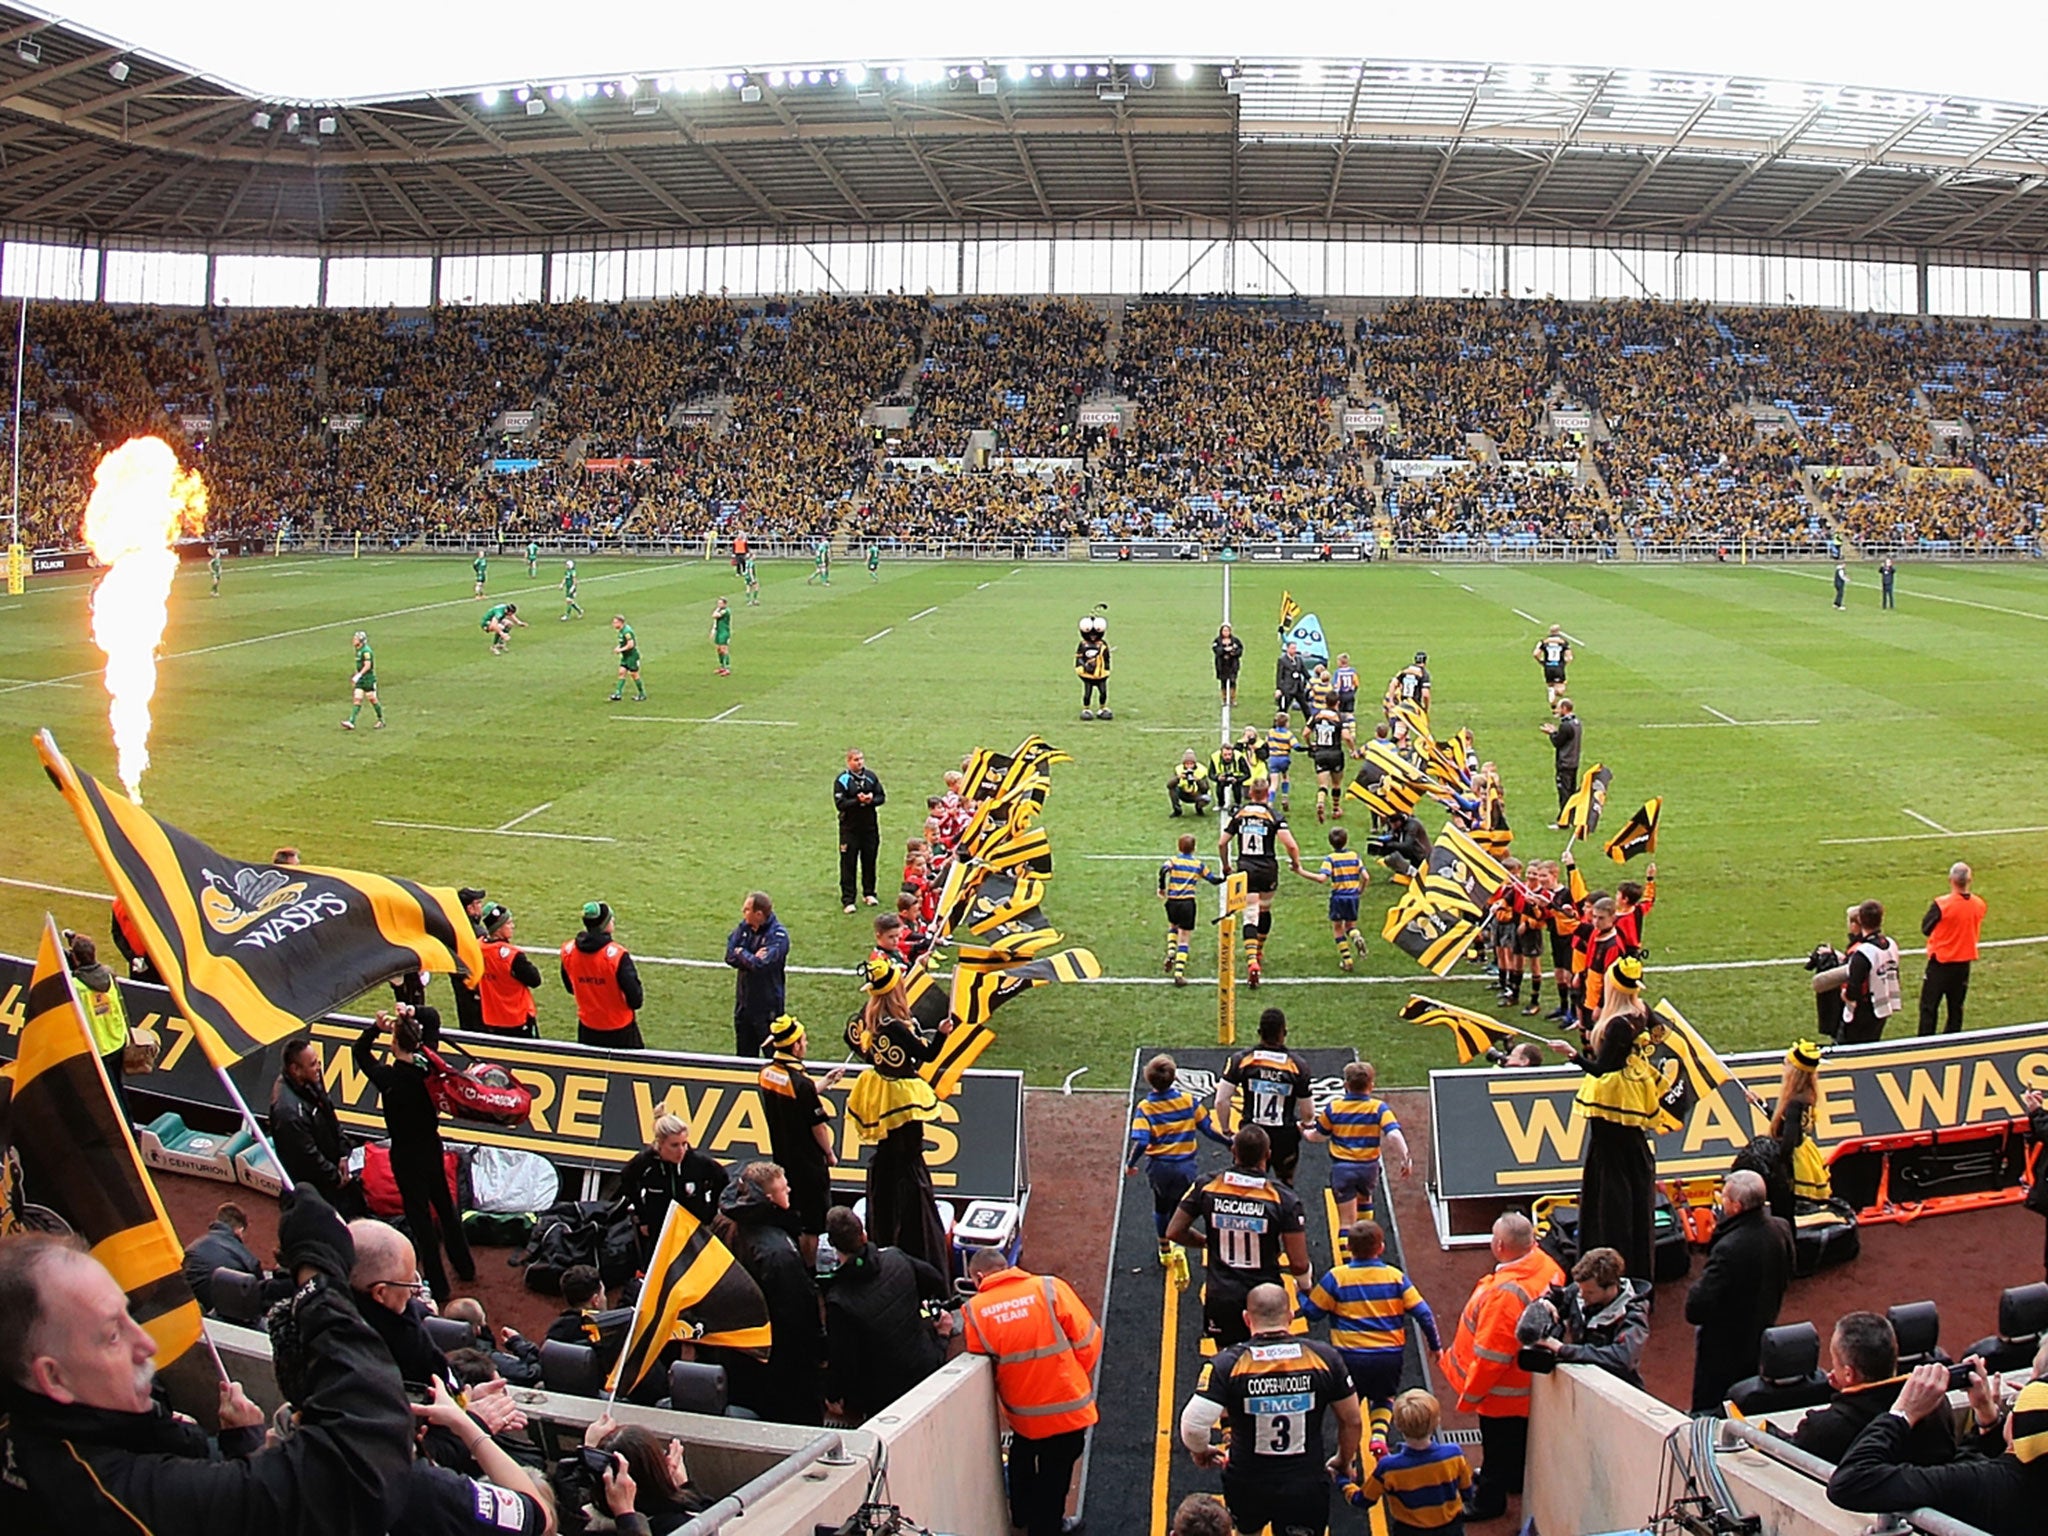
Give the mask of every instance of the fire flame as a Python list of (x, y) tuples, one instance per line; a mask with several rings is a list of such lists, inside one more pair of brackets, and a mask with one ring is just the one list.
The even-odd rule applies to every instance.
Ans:
[(181, 470), (174, 450), (159, 438), (141, 436), (106, 454), (94, 472), (95, 487), (85, 514), (83, 534), (97, 561), (107, 568), (92, 597), (93, 639), (107, 657), (104, 679), (110, 698), (110, 721), (118, 758), (118, 774), (132, 801), (141, 804), (140, 780), (149, 763), (150, 708), (157, 682), (156, 654), (167, 623), (167, 601), (178, 560), (172, 545), (182, 525), (195, 533), (203, 527), (207, 509), (205, 488), (198, 474)]

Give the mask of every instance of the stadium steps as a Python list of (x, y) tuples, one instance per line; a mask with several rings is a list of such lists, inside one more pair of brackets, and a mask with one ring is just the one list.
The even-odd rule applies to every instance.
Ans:
[(1108, 323), (1104, 353), (1107, 369), (1114, 370), (1120, 361), (1126, 306), (1122, 300), (1112, 300), (1108, 307)]
[(217, 432), (226, 419), (226, 398), (225, 382), (209, 319), (202, 314), (194, 327), (199, 347), (204, 357), (207, 378)]

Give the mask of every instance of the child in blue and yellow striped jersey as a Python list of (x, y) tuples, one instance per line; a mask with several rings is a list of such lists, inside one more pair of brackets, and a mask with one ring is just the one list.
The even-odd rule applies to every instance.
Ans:
[(1436, 1438), (1441, 1414), (1437, 1400), (1428, 1392), (1413, 1390), (1404, 1393), (1392, 1404), (1391, 1424), (1403, 1443), (1381, 1454), (1371, 1472), (1361, 1477), (1345, 1476), (1342, 1493), (1353, 1506), (1362, 1507), (1384, 1500), (1391, 1530), (1398, 1532), (1428, 1532), (1435, 1536), (1463, 1536), (1465, 1503), (1473, 1488), (1473, 1473), (1460, 1448)]
[(1384, 1150), (1390, 1147), (1399, 1158), (1403, 1177), (1412, 1173), (1412, 1160), (1400, 1126), (1390, 1106), (1372, 1093), (1377, 1073), (1370, 1062), (1352, 1062), (1344, 1068), (1344, 1092), (1318, 1112), (1307, 1134), (1309, 1139), (1329, 1141), (1331, 1152), (1330, 1188), (1337, 1204), (1339, 1227), (1348, 1229), (1358, 1216), (1361, 1197), (1369, 1217), (1377, 1214), (1376, 1201)]
[(1130, 1130), (1126, 1176), (1135, 1173), (1142, 1160), (1151, 1186), (1162, 1261), (1170, 1261), (1172, 1248), (1163, 1237), (1169, 1220), (1193, 1183), (1197, 1172), (1195, 1135), (1200, 1134), (1228, 1148), (1231, 1141), (1215, 1128), (1207, 1104), (1177, 1084), (1177, 1065), (1170, 1055), (1160, 1054), (1147, 1063), (1144, 1073), (1148, 1091), (1135, 1105)]
[(1192, 834), (1182, 834), (1177, 841), (1177, 852), (1162, 863), (1158, 873), (1158, 893), (1164, 905), (1167, 929), (1164, 969), (1176, 986), (1184, 986), (1190, 935), (1197, 922), (1197, 897), (1202, 883), (1220, 884), (1223, 878), (1210, 870), (1206, 862), (1195, 854), (1196, 840)]
[(1348, 848), (1348, 832), (1342, 827), (1332, 829), (1327, 836), (1332, 852), (1324, 858), (1317, 872), (1303, 871), (1304, 877), (1325, 885), (1328, 891), (1328, 911), (1341, 969), (1349, 973), (1354, 969), (1353, 950), (1365, 953), (1365, 938), (1357, 925), (1362, 890), (1370, 879), (1361, 856)]
[(1384, 1261), (1385, 1239), (1379, 1224), (1363, 1220), (1344, 1234), (1349, 1258), (1323, 1275), (1301, 1296), (1303, 1315), (1311, 1322), (1328, 1318), (1330, 1343), (1345, 1360), (1362, 1403), (1371, 1407), (1374, 1440), (1383, 1438), (1384, 1417), (1399, 1385), (1404, 1359), (1409, 1316), (1415, 1317), (1433, 1355), (1443, 1348), (1433, 1313), (1408, 1276), (1401, 1269)]

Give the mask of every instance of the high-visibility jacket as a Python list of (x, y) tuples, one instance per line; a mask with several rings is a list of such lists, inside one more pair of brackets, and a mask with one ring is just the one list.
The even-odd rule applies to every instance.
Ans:
[(97, 991), (81, 982), (76, 983), (76, 992), (87, 1013), (96, 1053), (105, 1056), (125, 1048), (128, 1041), (129, 1025), (117, 982), (111, 984), (103, 991)]
[(1959, 893), (1952, 891), (1938, 898), (1934, 904), (1939, 914), (1933, 927), (1927, 931), (1929, 959), (1946, 963), (1974, 961), (1978, 956), (1979, 935), (1986, 912), (1985, 900), (1971, 893)]
[(1084, 1429), (1097, 1421), (1093, 1373), (1101, 1352), (1101, 1330), (1066, 1281), (1009, 1267), (987, 1275), (962, 1310), (965, 1349), (991, 1358), (995, 1368), (997, 1394), (1013, 1432), (1031, 1440)]
[(484, 971), (478, 988), (483, 1022), (489, 1028), (516, 1028), (528, 1023), (535, 1015), (533, 988), (514, 974), (516, 964), (524, 956), (516, 944), (494, 940), (483, 945)]
[(573, 939), (561, 946), (561, 967), (574, 995), (579, 1023), (595, 1031), (619, 1031), (634, 1023), (635, 1010), (625, 1002), (618, 980), (619, 966), (626, 952), (622, 946), (613, 942), (596, 951), (584, 951)]
[(1445, 1376), (1457, 1393), (1456, 1406), (1462, 1411), (1497, 1417), (1528, 1417), (1531, 1375), (1517, 1367), (1517, 1325), (1527, 1305), (1566, 1278), (1554, 1260), (1539, 1247), (1518, 1259), (1499, 1265), (1479, 1282), (1464, 1310), (1444, 1360)]

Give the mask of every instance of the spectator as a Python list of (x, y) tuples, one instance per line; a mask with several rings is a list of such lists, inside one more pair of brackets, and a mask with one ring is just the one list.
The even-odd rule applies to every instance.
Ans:
[(1683, 1317), (1697, 1328), (1691, 1406), (1694, 1413), (1719, 1413), (1729, 1386), (1756, 1373), (1763, 1331), (1774, 1324), (1792, 1271), (1794, 1246), (1790, 1229), (1767, 1209), (1767, 1190), (1762, 1176), (1739, 1170), (1724, 1179), (1719, 1218), (1708, 1248), (1705, 1269), (1688, 1291)]
[(727, 939), (726, 963), (736, 971), (733, 1022), (736, 1055), (757, 1059), (766, 1048), (771, 1022), (786, 1012), (786, 965), (790, 949), (789, 932), (775, 915), (768, 893), (754, 890), (744, 901), (740, 922)]
[(538, 1346), (510, 1327), (496, 1329), (489, 1322), (483, 1304), (474, 1297), (455, 1297), (442, 1309), (441, 1315), (455, 1321), (468, 1323), (477, 1331), (478, 1349), (486, 1355), (497, 1374), (513, 1386), (536, 1387), (542, 1383)]
[(953, 1314), (939, 1310), (935, 1325), (925, 1312), (950, 1294), (945, 1277), (928, 1264), (893, 1247), (878, 1247), (870, 1241), (858, 1216), (848, 1207), (834, 1206), (826, 1218), (827, 1236), (841, 1259), (825, 1292), (827, 1398), (855, 1423), (864, 1422), (906, 1393), (946, 1363), (945, 1339), (952, 1333)]
[(1571, 1268), (1570, 1283), (1557, 1284), (1528, 1306), (1518, 1326), (1517, 1337), (1522, 1346), (1549, 1352), (1558, 1363), (1594, 1365), (1641, 1390), (1640, 1361), (1649, 1336), (1652, 1287), (1647, 1280), (1625, 1275), (1623, 1257), (1613, 1248), (1599, 1247), (1584, 1252)]
[(575, 998), (578, 1022), (578, 1043), (616, 1050), (640, 1050), (645, 1048), (636, 1017), (645, 997), (631, 954), (614, 939), (614, 913), (605, 901), (590, 901), (582, 908), (582, 932), (560, 947), (560, 973), (564, 987)]
[(680, 1205), (702, 1225), (715, 1219), (729, 1176), (724, 1165), (691, 1147), (689, 1123), (663, 1106), (653, 1122), (651, 1144), (629, 1161), (621, 1171), (619, 1191), (634, 1213), (643, 1264), (658, 1240), (670, 1203)]
[(983, 1248), (971, 1255), (967, 1271), (977, 1287), (963, 1309), (961, 1327), (967, 1352), (993, 1357), (997, 1397), (1013, 1436), (1008, 1461), (1008, 1489), (1011, 1525), (1029, 1536), (1057, 1536), (1069, 1529), (1064, 1512), (1069, 1485), (1089, 1427), (1097, 1422), (1094, 1375), (1101, 1352), (1101, 1330), (1065, 1280), (1055, 1276), (1036, 1276), (1012, 1265), (999, 1250)]
[(1979, 935), (1986, 912), (1986, 903), (1971, 891), (1973, 873), (1968, 863), (1956, 862), (1949, 871), (1949, 892), (1932, 902), (1921, 922), (1921, 932), (1927, 939), (1927, 963), (1919, 1001), (1919, 1035), (1926, 1036), (1936, 1033), (1937, 1011), (1946, 1003), (1945, 1033), (1960, 1032), (1972, 963), (1978, 956)]
[(599, 1370), (609, 1372), (625, 1344), (624, 1314), (608, 1314), (608, 1297), (599, 1270), (589, 1265), (573, 1265), (561, 1274), (561, 1291), (565, 1309), (551, 1321), (544, 1336), (547, 1340), (590, 1347)]
[(282, 1049), (279, 1075), (273, 1080), (269, 1116), (273, 1148), (292, 1185), (316, 1189), (328, 1203), (345, 1212), (359, 1201), (360, 1192), (348, 1167), (347, 1148), (333, 1104), (324, 1085), (320, 1054), (309, 1035), (299, 1034), (288, 1039)]
[(66, 1239), (29, 1234), (0, 1242), (0, 1370), (12, 1399), (0, 1433), (0, 1456), (9, 1470), (3, 1506), (15, 1531), (146, 1529), (160, 1536), (206, 1536), (265, 1529), (375, 1536), (385, 1531), (411, 1465), (413, 1418), (385, 1349), (358, 1313), (347, 1286), (356, 1257), (348, 1231), (316, 1192), (286, 1195), (279, 1234), (281, 1256), (296, 1285), (277, 1363), (279, 1385), (294, 1405), (294, 1433), (265, 1445), (262, 1411), (232, 1382), (221, 1387), (221, 1425), (228, 1460), (211, 1460), (205, 1435), (150, 1399), (154, 1342), (129, 1316), (128, 1297), (100, 1264)]
[(185, 1279), (203, 1311), (214, 1312), (212, 1285), (215, 1270), (224, 1268), (261, 1280), (265, 1277), (261, 1262), (244, 1240), (248, 1224), (247, 1216), (239, 1205), (229, 1200), (218, 1205), (214, 1220), (202, 1235), (186, 1248), (182, 1267)]
[(767, 1419), (788, 1424), (822, 1425), (821, 1369), (825, 1350), (819, 1298), (811, 1273), (797, 1245), (801, 1222), (790, 1208), (789, 1182), (783, 1169), (771, 1161), (749, 1163), (721, 1197), (717, 1231), (767, 1299), (773, 1341), (765, 1363), (735, 1350), (726, 1362), (733, 1400)]
[[(391, 1527), (392, 1536), (428, 1536), (432, 1533), (464, 1528), (515, 1532), (522, 1536), (555, 1536), (554, 1495), (539, 1474), (521, 1466), (486, 1428), (480, 1427), (450, 1390), (446, 1379), (436, 1378), (430, 1385), (427, 1402), (413, 1410), (432, 1436), (439, 1434), (459, 1442), (463, 1460), (482, 1474), (480, 1482), (447, 1465), (424, 1459), (414, 1462), (399, 1512)], [(489, 1507), (489, 1526), (479, 1519), (480, 1509)]]
[[(427, 1028), (439, 1026), (432, 1008), (415, 1010), (400, 1003), (396, 1017), (380, 1011), (353, 1044), (356, 1069), (377, 1088), (390, 1146), (390, 1165), (420, 1265), (436, 1303), (445, 1302), (452, 1292), (442, 1260), (443, 1245), (458, 1277), (466, 1284), (475, 1280), (474, 1263), (457, 1213), (439, 1126), (439, 1110), (427, 1087), (428, 1065), (422, 1053)], [(391, 1034), (390, 1060), (380, 1062), (375, 1051), (378, 1036)]]
[[(830, 1114), (804, 1064), (808, 1054), (807, 1033), (800, 1021), (784, 1013), (774, 1020), (769, 1037), (773, 1055), (757, 1074), (757, 1087), (769, 1134), (771, 1152), (788, 1177), (791, 1207), (800, 1227), (799, 1246), (806, 1264), (814, 1264), (818, 1238), (825, 1233), (828, 1210), (831, 1204), (830, 1169), (836, 1163)], [(836, 1068), (821, 1085), (829, 1089), (840, 1079)]]
[[(1905, 1381), (1897, 1375), (1897, 1340), (1891, 1324), (1885, 1317), (1868, 1311), (1854, 1311), (1841, 1316), (1830, 1333), (1828, 1381), (1833, 1393), (1827, 1404), (1805, 1413), (1792, 1436), (1793, 1444), (1827, 1462), (1840, 1463), (1857, 1437), (1874, 1419), (1891, 1411)], [(1905, 1439), (1903, 1454), (1915, 1466), (1939, 1466), (1955, 1458), (1957, 1440), (1951, 1427), (1940, 1415), (1921, 1420)]]
[(2048, 1382), (2034, 1381), (2022, 1389), (2004, 1428), (2005, 1451), (1994, 1460), (1966, 1456), (1936, 1467), (1914, 1465), (1908, 1443), (1922, 1422), (1947, 1411), (1949, 1366), (1929, 1363), (1915, 1369), (1900, 1387), (1892, 1410), (1876, 1415), (1859, 1433), (1839, 1463), (1827, 1489), (1829, 1500), (1842, 1508), (1871, 1513), (1896, 1513), (1926, 1506), (1996, 1536), (2031, 1536), (2039, 1531), (2044, 1500), (2048, 1500)]
[(404, 1381), (417, 1388), (449, 1373), (445, 1356), (424, 1326), (428, 1313), (419, 1296), (426, 1288), (419, 1280), (414, 1247), (400, 1231), (386, 1223), (366, 1218), (350, 1222), (349, 1229), (354, 1245), (354, 1265), (349, 1281), (364, 1319), (378, 1333)]
[(619, 1425), (608, 1412), (586, 1429), (583, 1445), (612, 1455), (616, 1469), (605, 1478), (603, 1494), (616, 1531), (622, 1536), (665, 1536), (707, 1506), (705, 1499), (691, 1488), (681, 1441), (671, 1438), (666, 1441), (643, 1425)]
[(1510, 1211), (1495, 1221), (1490, 1241), (1496, 1268), (1481, 1279), (1464, 1308), (1443, 1363), (1446, 1379), (1457, 1393), (1457, 1408), (1478, 1416), (1483, 1456), (1470, 1507), (1471, 1519), (1481, 1522), (1498, 1518), (1506, 1511), (1508, 1496), (1522, 1493), (1527, 1453), (1530, 1376), (1516, 1364), (1516, 1328), (1529, 1303), (1563, 1281), (1563, 1272), (1536, 1243), (1534, 1229), (1527, 1216)]
[(845, 770), (834, 781), (833, 795), (839, 823), (840, 893), (845, 913), (855, 911), (855, 880), (858, 873), (862, 898), (869, 905), (877, 905), (875, 863), (879, 848), (878, 810), (886, 801), (886, 793), (878, 777), (867, 768), (861, 748), (848, 749)]

